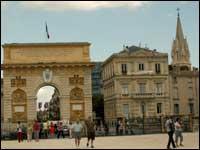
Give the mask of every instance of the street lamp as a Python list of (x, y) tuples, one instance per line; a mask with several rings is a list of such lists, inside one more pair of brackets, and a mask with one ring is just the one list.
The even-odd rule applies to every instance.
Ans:
[(143, 135), (145, 133), (144, 130), (144, 121), (145, 109), (145, 104), (146, 103), (142, 102), (142, 107), (143, 119)]

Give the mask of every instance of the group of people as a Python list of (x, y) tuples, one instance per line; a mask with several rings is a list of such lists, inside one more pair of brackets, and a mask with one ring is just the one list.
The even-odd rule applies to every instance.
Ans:
[[(83, 125), (78, 118), (74, 124), (70, 123), (69, 126), (69, 137), (72, 138), (72, 133), (75, 140), (76, 149), (77, 148), (79, 148), (82, 134), (84, 126), (85, 124), (87, 136), (88, 139), (86, 145), (88, 147), (91, 140), (91, 148), (94, 148), (93, 142), (95, 139), (95, 131), (96, 127), (91, 117), (90, 117), (85, 121), (84, 125)], [(182, 123), (180, 119), (181, 118), (176, 118), (176, 121), (174, 122), (172, 117), (168, 117), (166, 121), (165, 126), (169, 137), (167, 147), (169, 150), (170, 148), (171, 142), (174, 149), (175, 148), (179, 146), (183, 146)], [(30, 142), (32, 138), (32, 133), (34, 133), (34, 137), (36, 142), (40, 141), (39, 140), (39, 133), (41, 129), (40, 127), (41, 127), (38, 121), (36, 120), (32, 127), (31, 123), (28, 123), (27, 130), (27, 141)], [(17, 134), (18, 142), (21, 142), (23, 139), (22, 127), (20, 123), (21, 122), (18, 122), (17, 129)], [(57, 127), (56, 127), (58, 131), (57, 132), (57, 138), (59, 138), (60, 134), (62, 134), (64, 139), (63, 130), (63, 126), (62, 122), (59, 122)], [(54, 125), (52, 121), (49, 128), (50, 136), (53, 137), (54, 137), (55, 131), (55, 123)], [(121, 135), (123, 131), (123, 125), (119, 120), (117, 130), (118, 130)], [(45, 136), (47, 134), (48, 130), (48, 126), (46, 123), (43, 126)], [(173, 136), (175, 132), (175, 143), (174, 141)], [(178, 140), (180, 137), (180, 143), (178, 146)]]
[[(175, 148), (179, 146), (183, 146), (183, 139), (182, 130), (183, 132), (182, 127), (182, 123), (180, 119), (181, 118), (176, 118), (175, 124), (172, 117), (168, 117), (170, 118), (167, 118), (165, 125), (166, 129), (167, 132), (169, 137), (167, 147), (167, 149), (170, 149), (170, 144), (172, 143), (173, 148)], [(173, 135), (175, 132), (175, 141), (174, 143)], [(178, 145), (178, 138), (180, 138), (180, 145)]]
[[(78, 118), (74, 124), (70, 123), (69, 126), (69, 137), (72, 138), (72, 134), (75, 139), (75, 142), (76, 148), (79, 148), (81, 139), (81, 137), (85, 124), (87, 136), (88, 140), (86, 146), (88, 147), (91, 140), (91, 148), (94, 148), (93, 142), (95, 139), (95, 124), (90, 116), (85, 122), (84, 125), (83, 125)], [(27, 142), (30, 142), (32, 139), (32, 133), (34, 133), (34, 138), (37, 143), (39, 140), (39, 134), (41, 130), (41, 125), (36, 119), (32, 127), (31, 123), (28, 123), (27, 128)], [(20, 123), (21, 122), (18, 122), (17, 129), (17, 136), (19, 144), (22, 140), (23, 142), (23, 136), (22, 127)], [(61, 122), (60, 121), (56, 127), (57, 129), (57, 137), (58, 139), (60, 135), (62, 135), (64, 139), (63, 130), (63, 123)], [(55, 131), (55, 123), (54, 125), (52, 121), (49, 127), (49, 129), (50, 137), (54, 137)], [(45, 136), (47, 136), (48, 130), (48, 125), (49, 124), (45, 123), (43, 124), (43, 128)]]

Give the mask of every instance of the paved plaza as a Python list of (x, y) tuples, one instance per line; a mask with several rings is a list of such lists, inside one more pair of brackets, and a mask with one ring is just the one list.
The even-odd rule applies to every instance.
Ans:
[[(100, 137), (96, 137), (95, 144), (95, 148), (98, 149), (165, 149), (168, 139), (168, 135), (166, 134), (152, 134), (150, 135), (144, 135), (124, 136), (120, 136)], [(33, 141), (29, 143), (27, 143), (26, 139), (24, 142), (20, 143), (19, 144), (16, 140), (12, 141), (1, 141), (1, 148), (4, 149), (8, 148), (11, 149), (33, 149), (31, 148), (40, 149), (71, 149), (76, 148), (74, 143), (74, 139), (70, 139), (66, 138), (64, 139), (43, 139), (38, 142)], [(184, 147), (179, 147), (177, 148), (184, 149), (198, 149), (199, 147), (199, 132), (194, 132), (196, 133), (183, 133), (184, 140), (183, 145), (184, 143)], [(82, 138), (80, 146), (80, 149), (86, 149), (86, 143), (87, 139), (86, 138)]]

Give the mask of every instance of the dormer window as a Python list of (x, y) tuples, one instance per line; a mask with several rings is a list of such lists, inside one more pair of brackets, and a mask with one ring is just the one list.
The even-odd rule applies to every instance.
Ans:
[(141, 63), (139, 65), (139, 70), (142, 71), (144, 70), (144, 65), (145, 64)]
[(127, 74), (127, 64), (121, 64), (122, 75), (123, 74)]
[(160, 64), (155, 64), (155, 69), (156, 73), (160, 73), (161, 72), (160, 69)]

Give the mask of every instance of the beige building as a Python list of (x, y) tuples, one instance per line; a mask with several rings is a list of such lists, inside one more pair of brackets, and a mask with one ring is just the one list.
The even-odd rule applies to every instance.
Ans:
[(104, 105), (104, 110), (105, 120), (110, 122), (115, 122), (119, 118), (127, 118), (140, 116), (141, 118), (143, 115), (148, 116), (158, 116), (162, 114), (164, 115), (170, 113), (169, 93), (168, 68), (168, 54), (164, 53), (160, 53), (155, 50), (150, 50), (146, 48), (132, 46), (130, 47), (125, 47), (121, 52), (111, 55), (102, 65), (103, 69), (102, 73), (103, 79)]
[(21, 43), (5, 44), (3, 45), (4, 53), (4, 60), (1, 66), (3, 73), (4, 113), (4, 122), (10, 122), (15, 123), (19, 121), (26, 123), (27, 121), (36, 119), (36, 96), (39, 89), (44, 86), (50, 85), (56, 88), (59, 94), (61, 118), (61, 120), (76, 120), (77, 118), (84, 119), (92, 115), (92, 100), (91, 77), (91, 70), (94, 65), (90, 61), (89, 49), (90, 43), (85, 42), (75, 43)]
[(169, 67), (169, 74), (170, 96), (171, 110), (171, 114), (182, 114), (186, 115), (191, 113), (196, 115), (194, 116), (199, 116), (199, 72), (197, 68), (193, 67), (191, 67), (190, 58), (190, 54), (188, 45), (187, 40), (184, 36), (182, 28), (179, 13), (177, 19), (176, 35), (175, 40), (173, 40), (171, 55), (172, 57), (172, 63)]
[(3, 113), (3, 109), (4, 111), (3, 106), (3, 79), (1, 77), (1, 122), (3, 122), (3, 115), (4, 117)]

